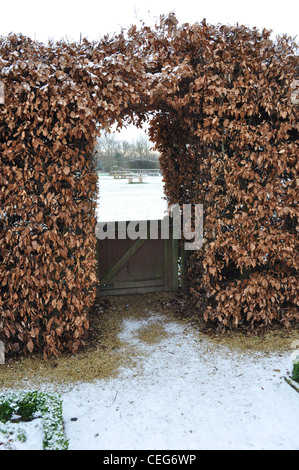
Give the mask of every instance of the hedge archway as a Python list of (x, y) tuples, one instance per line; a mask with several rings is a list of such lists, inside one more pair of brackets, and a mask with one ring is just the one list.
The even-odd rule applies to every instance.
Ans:
[(116, 123), (135, 122), (138, 126), (151, 115), (150, 135), (161, 154), (161, 164), (169, 203), (203, 203), (205, 239), (203, 250), (193, 253), (188, 262), (188, 282), (194, 304), (204, 318), (228, 326), (237, 326), (241, 320), (252, 325), (280, 320), (287, 324), (298, 319), (296, 219), (298, 212), (295, 196), (298, 165), (298, 106), (291, 101), (291, 85), (298, 75), (297, 45), (289, 38), (281, 38), (274, 42), (267, 31), (250, 30), (242, 26), (231, 27), (200, 24), (179, 26), (171, 13), (155, 28), (133, 26), (128, 32), (93, 43), (83, 39), (82, 44), (50, 43), (46, 45), (15, 35), (0, 39), (0, 78), (5, 88), (5, 104), (0, 106), (0, 158), (1, 162), (0, 221), (0, 337), (10, 355), (26, 354), (38, 351), (47, 356), (76, 351), (85, 345), (85, 337), (89, 327), (88, 312), (94, 301), (96, 284), (95, 231), (95, 214), (97, 179), (92, 167), (92, 155), (96, 136)]

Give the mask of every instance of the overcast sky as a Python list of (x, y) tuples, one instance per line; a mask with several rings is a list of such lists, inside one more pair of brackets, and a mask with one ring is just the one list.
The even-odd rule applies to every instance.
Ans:
[(160, 15), (174, 11), (180, 23), (189, 23), (200, 22), (205, 17), (207, 22), (214, 24), (219, 23), (233, 25), (237, 23), (254, 27), (272, 29), (274, 35), (286, 33), (292, 36), (298, 35), (299, 0), (252, 0), (248, 1), (236, 0), (97, 0), (51, 0), (46, 2), (42, 0), (22, 0), (6, 1), (0, 0), (0, 35), (5, 36), (11, 32), (20, 33), (40, 41), (67, 39), (71, 41), (79, 41), (80, 35), (91, 40), (97, 40), (105, 34), (112, 34), (133, 24), (138, 24), (142, 20), (149, 25), (153, 24)]
[(234, 24), (238, 22), (246, 25), (272, 29), (278, 34), (287, 33), (293, 36), (298, 34), (299, 0), (251, 0), (246, 2), (241, 0), (147, 0), (52, 0), (45, 2), (41, 0), (15, 0), (10, 2), (2, 0), (0, 12), (0, 35), (6, 35), (11, 32), (20, 33), (45, 42), (49, 38), (57, 39), (66, 38), (70, 40), (79, 40), (80, 34), (91, 39), (97, 39), (107, 33), (112, 33), (132, 24), (138, 24), (139, 20), (144, 20), (148, 25), (161, 15), (174, 10), (180, 23), (185, 22), (193, 23), (204, 18), (210, 23), (217, 23)]

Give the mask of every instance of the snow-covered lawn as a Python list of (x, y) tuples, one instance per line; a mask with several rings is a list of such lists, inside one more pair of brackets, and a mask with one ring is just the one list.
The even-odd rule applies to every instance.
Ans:
[[(64, 422), (66, 435), (69, 440), (69, 449), (134, 450), (162, 450), (241, 449), (299, 449), (299, 395), (283, 378), (291, 371), (291, 352), (269, 354), (253, 352), (241, 353), (217, 344), (188, 325), (168, 319), (159, 313), (153, 313), (140, 319), (128, 318), (123, 321), (122, 330), (119, 336), (123, 343), (123, 355), (134, 348), (137, 365), (121, 368), (117, 377), (92, 383), (78, 383), (64, 388), (62, 392)], [(36, 428), (31, 422), (27, 431), (28, 439), (22, 443), (15, 441), (14, 446), (18, 449), (40, 449), (42, 429), (37, 421)], [(153, 343), (147, 341), (144, 332), (158, 326), (160, 332)], [(51, 391), (53, 384), (44, 382), (42, 389)]]
[(156, 176), (145, 176), (142, 184), (129, 184), (127, 179), (115, 179), (111, 176), (103, 175), (99, 174), (99, 192), (97, 216), (99, 221), (132, 220), (160, 219), (165, 216), (167, 208), (167, 204), (164, 198), (162, 177)]

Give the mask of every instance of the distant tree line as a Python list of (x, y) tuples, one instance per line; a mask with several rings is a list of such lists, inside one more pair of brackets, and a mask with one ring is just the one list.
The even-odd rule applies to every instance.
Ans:
[(159, 154), (151, 148), (151, 143), (146, 135), (138, 137), (135, 141), (131, 142), (124, 140), (118, 140), (114, 134), (105, 133), (98, 139), (94, 154), (95, 165), (97, 171), (103, 171), (108, 172), (117, 167), (126, 169), (127, 168), (159, 168)]

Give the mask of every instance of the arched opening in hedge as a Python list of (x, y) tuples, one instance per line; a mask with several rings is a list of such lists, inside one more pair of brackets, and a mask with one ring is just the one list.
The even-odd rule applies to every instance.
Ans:
[(5, 103), (0, 106), (0, 157), (1, 161), (0, 222), (0, 339), (5, 343), (8, 354), (15, 355), (41, 351), (45, 357), (65, 351), (74, 352), (85, 345), (85, 335), (89, 328), (88, 311), (94, 301), (96, 283), (95, 266), (95, 216), (97, 181), (92, 165), (95, 137), (115, 123), (142, 122), (151, 114), (150, 136), (160, 153), (168, 204), (204, 203), (204, 245), (202, 251), (193, 253), (188, 263), (188, 284), (194, 307), (204, 319), (234, 328), (241, 322), (254, 326), (278, 321), (286, 324), (298, 320), (298, 278), (296, 176), (298, 169), (298, 105), (292, 101), (292, 84), (298, 76), (297, 44), (290, 38), (271, 39), (268, 31), (251, 30), (242, 26), (179, 25), (172, 14), (154, 28), (142, 27), (96, 43), (67, 44), (62, 42), (46, 45), (15, 35), (0, 39), (1, 80), (5, 88)]

